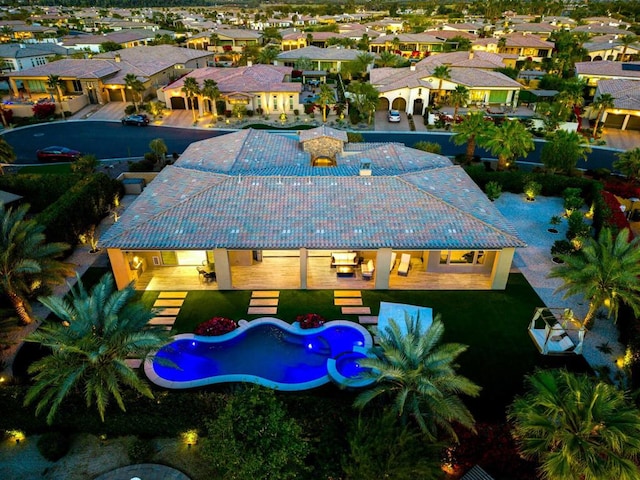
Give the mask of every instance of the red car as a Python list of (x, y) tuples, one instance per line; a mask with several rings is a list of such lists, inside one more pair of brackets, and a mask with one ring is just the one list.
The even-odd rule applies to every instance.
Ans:
[(55, 161), (62, 162), (73, 161), (77, 160), (82, 156), (81, 152), (66, 147), (58, 146), (50, 146), (36, 151), (38, 161)]

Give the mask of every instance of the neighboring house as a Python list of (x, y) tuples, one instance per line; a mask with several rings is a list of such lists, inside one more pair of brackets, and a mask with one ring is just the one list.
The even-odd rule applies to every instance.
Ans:
[(307, 34), (303, 32), (299, 31), (293, 31), (282, 36), (281, 46), (281, 50), (284, 51), (296, 50), (307, 46)]
[[(448, 158), (395, 144), (347, 143), (347, 132), (321, 127), (301, 132), (298, 139), (249, 129), (192, 143), (174, 164), (164, 168), (99, 241), (107, 251), (118, 288), (123, 288), (133, 280), (137, 289), (161, 289), (160, 284), (180, 285), (182, 289), (246, 290), (261, 289), (395, 289), (418, 290), (447, 289), (505, 289), (515, 249), (526, 246), (505, 218), (460, 166), (454, 166)], [(204, 263), (215, 269), (217, 282), (200, 283), (197, 268)], [(375, 279), (363, 281), (358, 263), (374, 260)], [(398, 262), (404, 254), (412, 259), (407, 276), (398, 275)]]
[(378, 105), (379, 110), (397, 109), (413, 115), (423, 115), (427, 107), (439, 102), (437, 96), (443, 95), (446, 99), (447, 92), (454, 90), (458, 85), (465, 86), (469, 91), (469, 104), (504, 106), (508, 105), (515, 106), (521, 89), (521, 84), (501, 73), (481, 68), (473, 68), (461, 66), (450, 66), (450, 78), (442, 80), (440, 92), (440, 80), (433, 75), (435, 68), (440, 64), (435, 62), (441, 56), (436, 56), (428, 58), (434, 60), (428, 63), (424, 60), (415, 66), (397, 69), (391, 68), (381, 68), (372, 70), (370, 74), (370, 81), (380, 93), (380, 101)]
[(262, 33), (256, 31), (245, 29), (225, 29), (221, 28), (207, 33), (211, 37), (215, 40), (209, 44), (208, 49), (216, 53), (230, 53), (241, 54), (245, 46), (250, 45), (261, 45), (262, 41)]
[[(114, 101), (132, 101), (134, 92), (126, 88), (124, 77), (128, 74), (134, 74), (143, 83), (146, 88), (142, 95), (154, 93), (156, 89), (171, 82), (176, 78), (192, 69), (207, 65), (207, 61), (213, 61), (213, 53), (203, 52), (167, 45), (136, 47), (97, 55), (90, 59), (65, 59), (23, 71), (9, 74), (10, 85), (15, 95), (24, 94), (32, 100), (50, 96), (47, 86), (47, 80), (50, 75), (58, 75), (63, 83), (62, 88), (69, 100), (79, 100), (84, 97), (85, 103), (97, 103), (101, 104)], [(68, 108), (68, 111), (75, 112), (75, 108)]]
[[(636, 60), (640, 51), (640, 42), (625, 46), (621, 41), (619, 35), (602, 35), (590, 39), (590, 41), (583, 44), (583, 48), (587, 50), (589, 59), (592, 61), (609, 60), (613, 61), (630, 60)], [(622, 57), (624, 53), (624, 60)]]
[(438, 33), (433, 31), (428, 33), (387, 35), (381, 36), (370, 42), (369, 50), (374, 53), (379, 53), (383, 51), (388, 51), (396, 53), (406, 57), (421, 58), (428, 56), (433, 53), (439, 53), (445, 51), (446, 40), (435, 36)]
[(609, 79), (640, 80), (640, 62), (617, 62), (602, 60), (604, 61), (582, 62), (577, 62), (575, 65), (576, 76), (585, 81), (589, 89), (586, 96), (593, 97), (600, 80)]
[[(304, 106), (300, 103), (301, 82), (291, 82), (292, 68), (279, 66), (265, 65), (254, 65), (245, 67), (229, 68), (204, 68), (195, 70), (159, 91), (158, 98), (164, 101), (170, 109), (188, 109), (188, 102), (182, 89), (185, 78), (195, 78), (202, 88), (205, 79), (212, 79), (216, 82), (223, 99), (226, 103), (226, 110), (232, 110), (234, 105), (244, 105), (247, 110), (255, 111), (260, 109), (266, 114), (280, 112), (291, 113), (295, 110), (302, 111)], [(196, 98), (195, 102), (200, 114), (215, 111), (209, 98), (200, 100)], [(221, 115), (225, 112), (217, 112)]]
[(335, 73), (341, 71), (342, 65), (356, 60), (363, 52), (355, 49), (335, 48), (321, 48), (312, 46), (280, 53), (273, 65), (281, 65), (293, 67), (298, 59), (303, 58), (308, 58), (314, 65), (313, 70), (331, 72)]
[(46, 64), (49, 60), (57, 55), (64, 56), (68, 56), (68, 50), (55, 44), (50, 43), (36, 44), (23, 44), (12, 43), (8, 44), (0, 44), (0, 59), (2, 71), (4, 73), (19, 71)]
[(162, 30), (156, 30), (139, 29), (135, 30), (126, 30), (108, 33), (103, 35), (75, 35), (67, 36), (62, 39), (62, 45), (69, 48), (97, 53), (101, 52), (101, 44), (108, 42), (113, 42), (121, 46), (123, 49), (146, 45), (155, 40), (156, 35), (168, 34), (173, 35), (173, 32)]
[(561, 30), (559, 26), (548, 23), (538, 23), (533, 22), (529, 23), (523, 23), (514, 25), (512, 29), (513, 33), (528, 35), (534, 35), (538, 37), (543, 40), (547, 40), (551, 34), (558, 30)]
[(0, 42), (23, 41), (47, 37), (55, 37), (57, 34), (57, 28), (28, 24), (20, 20), (0, 20)]
[[(640, 130), (640, 79), (636, 80), (610, 79), (612, 80), (600, 80), (596, 89), (595, 98), (603, 94), (610, 94), (614, 99), (614, 108), (605, 110), (602, 117), (601, 122), (604, 127), (625, 130)], [(591, 110), (589, 119), (593, 117), (598, 113)]]
[(541, 40), (538, 36), (532, 35), (515, 33), (504, 36), (499, 43), (498, 52), (502, 54), (512, 54), (517, 55), (519, 61), (530, 60), (541, 63), (544, 58), (551, 58), (555, 44), (552, 42)]
[(611, 26), (607, 24), (595, 24), (582, 25), (574, 27), (571, 31), (575, 33), (585, 33), (590, 36), (603, 35), (624, 35), (629, 33), (625, 28), (621, 28), (616, 26)]

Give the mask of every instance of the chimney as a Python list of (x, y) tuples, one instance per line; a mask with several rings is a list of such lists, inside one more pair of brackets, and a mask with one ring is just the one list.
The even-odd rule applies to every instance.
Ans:
[(412, 63), (410, 66), (410, 71), (412, 71), (412, 72), (416, 70), (416, 66), (415, 63)]
[(471, 50), (470, 49), (468, 59), (471, 60), (475, 59), (474, 58), (474, 52), (475, 51)]
[(247, 61), (247, 66), (250, 67), (253, 65), (252, 61), (250, 60)]
[(114, 57), (116, 63), (120, 63), (121, 61), (121, 55), (118, 53), (116, 53)]
[(371, 176), (371, 160), (367, 158), (362, 158), (360, 161), (359, 175), (362, 176)]

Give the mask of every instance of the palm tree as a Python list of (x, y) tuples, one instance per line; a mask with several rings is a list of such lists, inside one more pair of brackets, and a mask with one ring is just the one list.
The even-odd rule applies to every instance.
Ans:
[(51, 425), (62, 402), (71, 394), (82, 395), (86, 400), (87, 407), (95, 405), (103, 422), (106, 409), (112, 397), (121, 410), (125, 410), (121, 387), (126, 386), (149, 398), (154, 398), (148, 384), (127, 365), (126, 358), (145, 358), (149, 353), (158, 349), (168, 341), (169, 332), (146, 327), (148, 322), (155, 314), (140, 302), (132, 302), (135, 292), (131, 285), (120, 291), (115, 289), (113, 276), (106, 273), (88, 294), (80, 279), (68, 299), (55, 296), (40, 298), (41, 302), (60, 319), (60, 323), (47, 323), (25, 339), (49, 348), (53, 353), (33, 363), (28, 372), (34, 375), (34, 383), (25, 396), (25, 406), (36, 402), (36, 415), (48, 408), (47, 421)]
[(629, 35), (624, 35), (620, 37), (619, 37), (618, 41), (623, 45), (623, 50), (620, 57), (620, 62), (625, 61), (626, 54), (629, 46), (634, 44), (638, 42), (638, 38), (637, 36), (632, 34), (627, 34)]
[(276, 59), (280, 53), (280, 50), (276, 47), (271, 45), (266, 47), (261, 50), (257, 57), (257, 63), (271, 65)]
[(353, 82), (348, 85), (349, 98), (350, 102), (356, 107), (362, 118), (367, 118), (369, 124), (371, 123), (373, 115), (379, 99), (379, 91), (374, 86), (367, 82)]
[(534, 149), (534, 143), (531, 134), (522, 123), (516, 120), (507, 120), (498, 127), (493, 126), (487, 130), (486, 135), (480, 136), (480, 145), (485, 148), (498, 157), (497, 170), (505, 170), (516, 157), (526, 157), (527, 154)]
[(462, 85), (457, 85), (455, 89), (451, 92), (450, 96), (450, 100), (454, 107), (454, 112), (453, 116), (454, 120), (457, 118), (459, 107), (468, 103), (469, 99), (470, 93), (468, 88)]
[(626, 393), (614, 386), (585, 375), (578, 375), (562, 370), (541, 370), (526, 378), (527, 392), (514, 400), (509, 409), (508, 417), (513, 426), (512, 433), (524, 458), (540, 461), (541, 477), (545, 479), (611, 479), (630, 480), (640, 478), (640, 470), (635, 462), (640, 452), (640, 413)]
[(303, 56), (301, 57), (300, 57), (296, 60), (294, 68), (297, 70), (302, 71), (306, 71), (311, 70), (314, 68), (314, 64), (311, 60), (310, 58)]
[(560, 129), (547, 136), (547, 140), (542, 149), (541, 154), (541, 160), (547, 170), (551, 173), (559, 171), (569, 175), (573, 172), (579, 160), (587, 160), (588, 155), (591, 151), (590, 146), (585, 137), (573, 131), (568, 131)]
[(442, 97), (442, 90), (443, 80), (447, 80), (451, 78), (451, 71), (449, 65), (438, 65), (434, 70), (431, 75), (439, 80), (438, 87), (438, 95), (439, 101)]
[(598, 96), (592, 103), (592, 108), (596, 109), (597, 112), (594, 126), (592, 136), (595, 139), (597, 135), (597, 132), (600, 120), (605, 110), (613, 108), (615, 105), (614, 103), (615, 99), (612, 95), (607, 93), (603, 93)]
[(376, 379), (374, 387), (361, 393), (354, 402), (355, 407), (362, 408), (378, 396), (392, 396), (391, 410), (405, 422), (410, 419), (414, 421), (430, 441), (435, 441), (441, 431), (457, 441), (457, 437), (451, 425), (456, 423), (473, 430), (475, 422), (471, 414), (460, 398), (459, 393), (477, 397), (481, 388), (467, 378), (457, 374), (455, 362), (459, 355), (467, 350), (467, 346), (455, 343), (440, 344), (444, 331), (444, 326), (438, 315), (424, 334), (420, 319), (413, 319), (408, 316), (404, 319), (407, 333), (403, 333), (398, 323), (391, 319), (385, 331), (379, 332), (380, 346), (373, 349), (375, 357), (361, 360), (360, 365), (372, 369), (366, 374)]
[(626, 175), (629, 181), (633, 183), (637, 181), (640, 177), (640, 147), (617, 154), (618, 158), (619, 159), (613, 162), (613, 167)]
[(47, 87), (51, 92), (56, 94), (56, 99), (58, 104), (60, 108), (61, 115), (63, 119), (66, 119), (64, 112), (64, 108), (62, 104), (62, 90), (61, 90), (63, 83), (62, 79), (57, 75), (49, 75), (47, 82)]
[(219, 44), (219, 35), (215, 32), (211, 34), (209, 38), (209, 46), (214, 46), (213, 51), (217, 51), (217, 48)]
[(322, 110), (323, 122), (326, 122), (327, 118), (327, 110), (328, 106), (335, 103), (336, 101), (333, 89), (329, 85), (325, 84), (321, 84), (320, 87), (317, 100), (316, 101)]
[(395, 53), (387, 51), (382, 51), (379, 55), (377, 59), (375, 60), (375, 64), (379, 67), (396, 67), (403, 59)]
[(28, 298), (38, 291), (63, 282), (64, 278), (72, 274), (71, 266), (56, 260), (70, 247), (63, 243), (47, 243), (44, 233), (45, 227), (37, 223), (35, 219), (25, 219), (30, 206), (26, 204), (13, 209), (5, 210), (4, 205), (0, 205), (0, 292), (4, 293), (9, 299), (16, 312), (21, 323), (28, 324), (32, 322)]
[(0, 137), (0, 175), (4, 175), (3, 164), (9, 164), (14, 162), (16, 158), (15, 151), (14, 153), (13, 149), (10, 144), (8, 144), (4, 138)]
[(216, 81), (212, 79), (205, 79), (203, 82), (203, 86), (201, 91), (202, 97), (209, 99), (212, 106), (212, 113), (215, 119), (218, 115), (217, 106), (217, 100), (221, 97), (221, 93), (219, 89)]
[[(136, 112), (140, 111), (136, 102), (136, 95), (140, 96), (145, 89), (143, 82), (133, 73), (128, 73), (124, 78), (125, 84), (128, 89), (132, 90), (132, 101)], [(140, 103), (142, 100), (140, 97)]]
[(195, 123), (197, 120), (197, 115), (194, 103), (194, 98), (200, 94), (200, 87), (197, 80), (192, 77), (186, 77), (183, 83), (183, 86), (181, 90), (187, 98), (189, 107), (192, 111), (193, 115), (193, 122)]
[(466, 144), (466, 162), (471, 163), (475, 154), (476, 143), (487, 131), (490, 125), (483, 112), (479, 111), (472, 111), (464, 117), (462, 122), (458, 124), (454, 124), (453, 129), (454, 133), (449, 139), (457, 145), (461, 145)]
[(612, 231), (608, 228), (603, 228), (597, 240), (590, 237), (585, 239), (582, 248), (572, 255), (557, 255), (565, 262), (551, 269), (549, 278), (561, 278), (564, 282), (555, 292), (564, 291), (564, 299), (574, 295), (583, 295), (589, 302), (589, 308), (582, 323), (588, 329), (597, 310), (604, 306), (616, 320), (620, 304), (624, 303), (633, 309), (637, 316), (640, 312), (640, 251), (638, 238), (629, 241), (629, 229), (622, 229), (614, 239)]

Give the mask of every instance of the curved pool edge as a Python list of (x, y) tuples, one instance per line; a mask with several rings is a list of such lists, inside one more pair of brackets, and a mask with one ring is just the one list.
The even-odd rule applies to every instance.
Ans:
[[(244, 374), (231, 374), (186, 381), (173, 381), (164, 379), (157, 374), (154, 368), (154, 358), (157, 351), (148, 355), (144, 362), (144, 372), (148, 379), (156, 385), (170, 389), (183, 389), (194, 388), (223, 383), (238, 382), (248, 382), (276, 390), (285, 391), (300, 391), (319, 387), (335, 380), (330, 377), (329, 373), (313, 381), (289, 384), (272, 381), (259, 376)], [(291, 324), (274, 317), (261, 317), (251, 321), (242, 320), (238, 321), (238, 328), (226, 334), (217, 336), (202, 336), (190, 333), (179, 334), (173, 336), (171, 342), (193, 339), (200, 342), (215, 343), (220, 343), (231, 340), (253, 326), (267, 324), (275, 325), (292, 333), (305, 334), (320, 332), (325, 328), (342, 325), (359, 331), (363, 334), (364, 344), (360, 347), (354, 345), (353, 349), (361, 349), (365, 351), (373, 346), (373, 338), (370, 332), (363, 326), (355, 322), (344, 320), (334, 320), (325, 323), (321, 326), (313, 329), (302, 329), (297, 321)]]
[[(331, 358), (327, 360), (327, 367), (329, 378), (341, 388), (354, 389), (363, 388), (371, 385), (376, 382), (376, 379), (372, 377), (363, 377), (349, 378), (340, 373), (337, 367), (337, 358)], [(366, 348), (364, 347), (354, 346), (352, 352), (360, 353), (366, 357), (372, 356), (369, 351), (370, 347)], [(349, 352), (344, 352), (348, 354)]]

